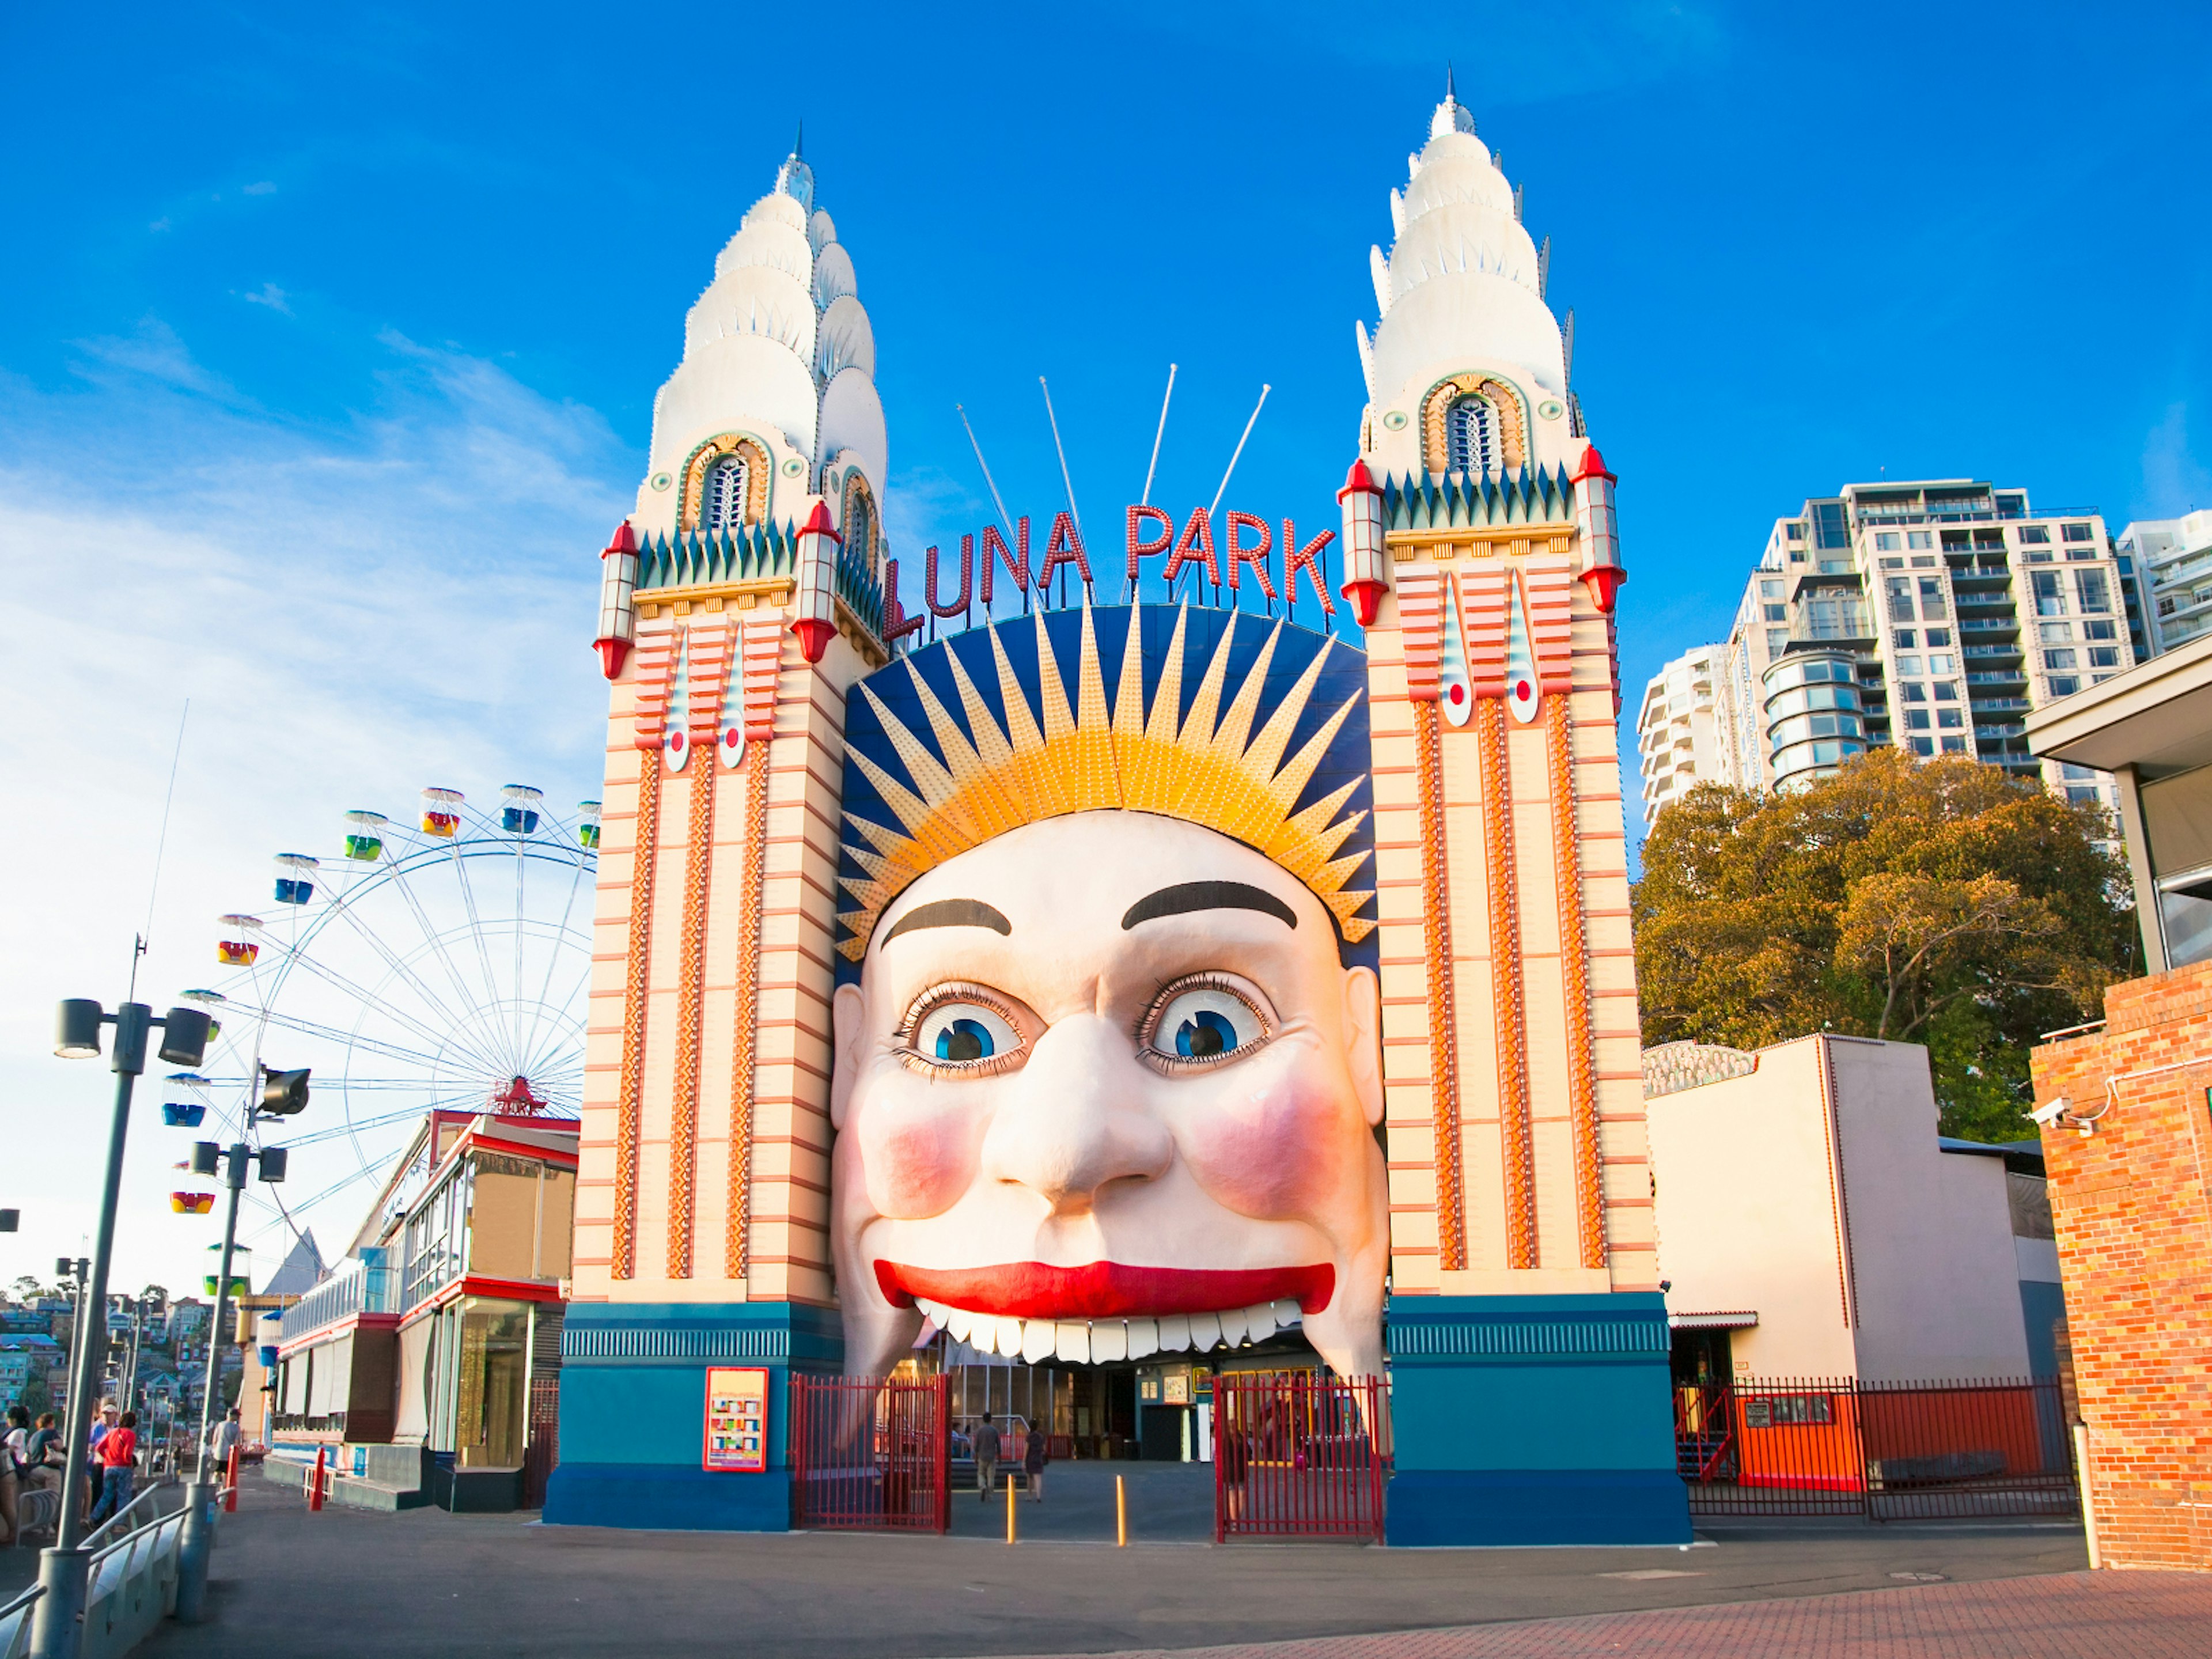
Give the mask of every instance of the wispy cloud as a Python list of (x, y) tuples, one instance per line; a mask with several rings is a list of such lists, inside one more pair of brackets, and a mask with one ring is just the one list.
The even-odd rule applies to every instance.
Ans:
[(272, 282), (266, 282), (259, 291), (246, 294), (241, 296), (247, 303), (262, 306), (289, 317), (294, 314), (286, 292)]
[(274, 182), (264, 180), (248, 184), (243, 186), (242, 193), (248, 196), (264, 196), (276, 193), (277, 187)]
[[(35, 1147), (44, 1200), (27, 1190), (26, 1244), (0, 1252), (0, 1279), (33, 1268), (90, 1224), (99, 1136), (52, 1132), (97, 1102), (105, 1073), (45, 1059), (45, 1008), (67, 994), (121, 1000), (133, 931), (145, 925), (155, 837), (180, 710), (191, 699), (151, 950), (138, 970), (139, 995), (158, 1004), (212, 975), (213, 918), (265, 901), (273, 852), (334, 849), (343, 810), (366, 805), (398, 814), (434, 781), (486, 797), (511, 780), (538, 783), (558, 803), (599, 794), (605, 691), (587, 646), (595, 612), (596, 549), (636, 464), (592, 410), (546, 400), (493, 363), (392, 337), (375, 410), (335, 429), (307, 429), (253, 410), (157, 320), (129, 336), (82, 343), (77, 386), (49, 392), (0, 377), (0, 564), (16, 717), (0, 726), (0, 769), (16, 783), (0, 833), (10, 898), (0, 910), (0, 1128), (15, 1148)], [(167, 1214), (168, 1164), (179, 1148), (140, 1120), (127, 1178), (118, 1279), (196, 1279), (204, 1230)], [(363, 1198), (356, 1189), (315, 1219), (343, 1233)], [(301, 1154), (295, 1193), (328, 1184), (313, 1156)]]
[(2185, 402), (2171, 404), (2159, 424), (2148, 434), (2142, 455), (2142, 510), (2144, 517), (2175, 517), (2212, 502), (2212, 471), (2198, 461), (2192, 452), (2188, 428), (2189, 405)]

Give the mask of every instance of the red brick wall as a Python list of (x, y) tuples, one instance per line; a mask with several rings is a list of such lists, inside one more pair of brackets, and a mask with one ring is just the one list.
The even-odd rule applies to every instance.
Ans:
[(2115, 986), (2107, 994), (2105, 1030), (2037, 1048), (2031, 1058), (2038, 1103), (2064, 1095), (2081, 1116), (2101, 1112), (2089, 1137), (2072, 1127), (2045, 1127), (2043, 1137), (2081, 1413), (2089, 1429), (2092, 1498), (2107, 1565), (2212, 1568), (2212, 1188), (2206, 1178), (2212, 1165), (2212, 963)]

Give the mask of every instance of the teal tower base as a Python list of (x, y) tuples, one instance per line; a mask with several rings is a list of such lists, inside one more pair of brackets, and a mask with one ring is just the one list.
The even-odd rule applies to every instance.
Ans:
[[(562, 1334), (559, 1462), (550, 1476), (543, 1516), (546, 1524), (664, 1529), (787, 1531), (792, 1523), (791, 1476), (787, 1454), (790, 1375), (836, 1375), (842, 1363), (842, 1325), (836, 1311), (777, 1302), (742, 1304), (571, 1304)], [(763, 1473), (709, 1473), (703, 1468), (706, 1373), (710, 1366), (760, 1366), (769, 1370), (770, 1467)]]
[(1392, 1379), (1395, 1466), (1386, 1499), (1386, 1541), (1394, 1546), (1680, 1545), (1692, 1541), (1686, 1490), (1675, 1468), (1667, 1314), (1660, 1294), (1626, 1292), (1602, 1295), (1392, 1297), (1387, 1322)]

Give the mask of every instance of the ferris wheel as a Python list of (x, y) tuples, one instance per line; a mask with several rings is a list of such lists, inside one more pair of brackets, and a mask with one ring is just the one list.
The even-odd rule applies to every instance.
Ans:
[[(289, 1219), (387, 1169), (431, 1109), (576, 1118), (580, 1103), (600, 804), (581, 801), (572, 817), (548, 810), (539, 789), (508, 784), (488, 813), (453, 788), (424, 788), (419, 812), (404, 823), (363, 808), (346, 812), (337, 854), (277, 854), (267, 903), (222, 916), (212, 953), (222, 973), (210, 986), (185, 993), (219, 1020), (219, 1040), (204, 1073), (173, 1073), (167, 1080), (164, 1119), (180, 1128), (212, 1120), (232, 1137), (245, 1128), (265, 1068), (312, 1071), (312, 1109), (284, 1141), (294, 1152)], [(206, 1213), (200, 1204), (178, 1202), (180, 1212)]]

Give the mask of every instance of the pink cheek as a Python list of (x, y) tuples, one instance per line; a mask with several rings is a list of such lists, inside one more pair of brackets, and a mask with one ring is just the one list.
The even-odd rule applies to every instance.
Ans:
[[(973, 1182), (982, 1124), (981, 1115), (958, 1109), (939, 1102), (888, 1098), (870, 1103), (860, 1117), (859, 1133), (867, 1191), (878, 1213), (896, 1218), (922, 1218), (950, 1209)], [(928, 1085), (902, 1072), (886, 1095), (905, 1096), (896, 1083), (913, 1083), (929, 1094)]]
[(1231, 1080), (1231, 1074), (1188, 1085), (1194, 1092), (1176, 1113), (1178, 1148), (1200, 1183), (1219, 1200), (1244, 1214), (1273, 1218), (1309, 1214), (1354, 1170), (1364, 1128), (1345, 1094), (1328, 1085), (1335, 1079), (1305, 1079), (1296, 1066), (1285, 1066), (1269, 1073)]

